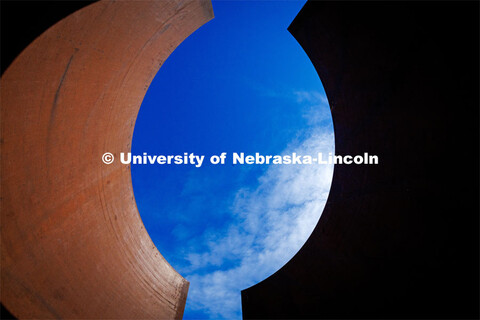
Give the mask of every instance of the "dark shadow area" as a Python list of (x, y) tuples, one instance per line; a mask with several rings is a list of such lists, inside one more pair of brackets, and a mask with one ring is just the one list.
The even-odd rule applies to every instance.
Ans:
[(329, 198), (320, 221), (307, 243), (287, 265), (266, 280), (241, 292), (244, 319), (279, 318), (479, 318), (479, 207), (478, 202), (479, 126), (478, 2), (312, 2), (306, 4), (289, 28), (311, 59), (322, 81), (330, 103), (334, 124), (337, 155), (374, 154), (379, 155), (380, 165), (336, 166)]
[(5, 320), (15, 320), (18, 318), (16, 318), (5, 308), (3, 304), (0, 304), (0, 319)]
[(89, 0), (81, 1), (7, 1), (3, 0), (0, 2), (1, 58), (1, 71), (2, 75), (18, 54), (32, 42), (37, 37), (54, 24), (70, 14), (94, 2)]

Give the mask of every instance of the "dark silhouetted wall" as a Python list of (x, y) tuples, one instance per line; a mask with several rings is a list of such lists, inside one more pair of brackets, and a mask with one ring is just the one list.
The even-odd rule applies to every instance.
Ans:
[(331, 191), (323, 214), (311, 237), (295, 257), (279, 271), (264, 281), (242, 292), (243, 318), (478, 318), (479, 287), (478, 238), (479, 214), (478, 199), (478, 133), (479, 99), (478, 2), (332, 2), (314, 1), (307, 3), (289, 28), (310, 57), (324, 85), (332, 110), (337, 154), (378, 154), (381, 164), (370, 166), (336, 166)]

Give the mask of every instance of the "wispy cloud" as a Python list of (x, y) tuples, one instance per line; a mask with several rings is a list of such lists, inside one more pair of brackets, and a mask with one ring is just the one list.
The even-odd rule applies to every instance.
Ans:
[(317, 91), (295, 91), (294, 93), (296, 100), (299, 104), (303, 105), (303, 116), (307, 121), (308, 124), (312, 126), (320, 126), (330, 121), (331, 117), (327, 98), (325, 94), (321, 92)]
[[(323, 210), (330, 188), (333, 171), (333, 165), (270, 165), (259, 179), (257, 186), (239, 189), (231, 206), (232, 222), (221, 231), (205, 232), (196, 245), (202, 249), (195, 250), (187, 256), (188, 263), (178, 269), (191, 283), (186, 307), (195, 310), (200, 310), (210, 315), (210, 318), (241, 318), (241, 304), (240, 291), (264, 279), (282, 267), (303, 245), (313, 230)], [(284, 153), (296, 152), (305, 155), (315, 155), (319, 152), (326, 153), (334, 151), (334, 139), (331, 127), (318, 126), (320, 119), (315, 109), (325, 109), (328, 113), (328, 104), (325, 97), (317, 92), (299, 92), (294, 93), (298, 103), (304, 107), (306, 117), (318, 117), (307, 130), (300, 135), (304, 137), (302, 141), (294, 140), (285, 148)]]
[(294, 93), (296, 97), (298, 103), (302, 103), (306, 102), (311, 103), (324, 105), (327, 104), (328, 106), (328, 101), (324, 93), (323, 93), (319, 91), (311, 91), (297, 90), (299, 91), (294, 91)]

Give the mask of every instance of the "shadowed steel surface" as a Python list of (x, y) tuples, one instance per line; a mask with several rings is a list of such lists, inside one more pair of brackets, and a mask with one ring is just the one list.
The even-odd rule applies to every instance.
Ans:
[(289, 28), (310, 58), (322, 81), (330, 104), (335, 131), (335, 152), (340, 155), (375, 154), (379, 156), (379, 165), (336, 165), (329, 197), (319, 223), (301, 250), (283, 268), (259, 284), (242, 291), (243, 316), (247, 319), (326, 318), (478, 318), (479, 291), (478, 286), (479, 255), (478, 228), (478, 108), (479, 104), (478, 49), (478, 2), (350, 2), (308, 1)]
[[(148, 86), (162, 64), (181, 41), (213, 17), (211, 3), (206, 1), (102, 1), (88, 6), (60, 21), (40, 36), (15, 59), (1, 78), (1, 302), (18, 318), (182, 318), (189, 284), (166, 261), (157, 250), (146, 232), (135, 204), (129, 167), (119, 164), (119, 152), (129, 152), (136, 116)], [(106, 151), (116, 155), (116, 161), (108, 166), (100, 160)]]

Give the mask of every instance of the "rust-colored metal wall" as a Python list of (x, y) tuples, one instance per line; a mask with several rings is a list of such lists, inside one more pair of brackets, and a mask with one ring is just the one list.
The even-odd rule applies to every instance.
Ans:
[(17, 57), (1, 77), (1, 301), (18, 318), (149, 318), (166, 319), (182, 317), (189, 283), (179, 275), (160, 254), (148, 236), (137, 211), (131, 183), (130, 168), (115, 162), (108, 166), (101, 161), (102, 153), (110, 152), (118, 157), (119, 152), (129, 152), (137, 113), (148, 86), (161, 65), (178, 44), (199, 27), (213, 17), (211, 2), (203, 1), (103, 1), (88, 6), (64, 19), (45, 32)]

